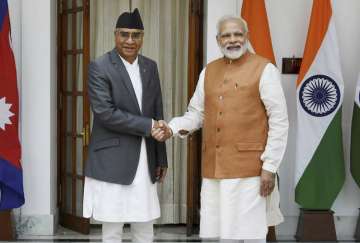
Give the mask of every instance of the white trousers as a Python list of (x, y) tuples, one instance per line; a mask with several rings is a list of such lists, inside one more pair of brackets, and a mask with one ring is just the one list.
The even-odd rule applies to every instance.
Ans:
[[(132, 242), (137, 243), (152, 243), (154, 235), (153, 230), (153, 222), (155, 221), (150, 221), (146, 222), (136, 222), (130, 223), (131, 227), (131, 232)], [(120, 243), (122, 242), (123, 230), (124, 223), (115, 223), (103, 222), (102, 227), (102, 235), (103, 243)]]

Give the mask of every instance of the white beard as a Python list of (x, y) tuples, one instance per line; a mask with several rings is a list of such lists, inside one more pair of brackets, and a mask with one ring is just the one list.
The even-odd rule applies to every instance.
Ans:
[(227, 50), (227, 45), (223, 47), (221, 46), (219, 46), (221, 51), (225, 57), (232, 60), (240, 58), (248, 49), (248, 41), (246, 41), (240, 48), (239, 50)]

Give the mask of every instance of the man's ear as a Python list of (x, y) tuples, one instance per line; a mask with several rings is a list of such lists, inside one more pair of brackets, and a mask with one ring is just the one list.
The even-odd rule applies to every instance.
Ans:
[(249, 31), (245, 33), (245, 37), (248, 41), (250, 36), (249, 32)]
[(219, 34), (217, 35), (216, 36), (216, 40), (218, 45), (220, 46), (220, 38)]

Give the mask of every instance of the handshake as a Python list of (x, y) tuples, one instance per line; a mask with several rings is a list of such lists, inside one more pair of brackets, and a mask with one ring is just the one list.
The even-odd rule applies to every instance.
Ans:
[(173, 134), (172, 130), (171, 129), (167, 123), (163, 120), (158, 120), (160, 121), (154, 121), (154, 123), (153, 127), (151, 131), (151, 134), (153, 138), (160, 142), (163, 142), (170, 138)]

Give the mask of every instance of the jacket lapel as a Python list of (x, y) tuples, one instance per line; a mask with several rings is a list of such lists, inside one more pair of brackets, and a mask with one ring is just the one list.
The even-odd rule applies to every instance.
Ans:
[(121, 59), (118, 55), (118, 51), (117, 53), (116, 49), (113, 49), (111, 53), (111, 56), (112, 62), (116, 67), (118, 69), (121, 76), (121, 79), (124, 84), (128, 90), (128, 91), (130, 94), (131, 98), (136, 106), (136, 107), (138, 111), (140, 115), (141, 113), (140, 107), (139, 105), (136, 96), (135, 91), (132, 84), (131, 80), (127, 71)]
[(147, 85), (148, 87), (150, 73), (149, 72), (150, 70), (143, 57), (144, 56), (139, 55), (138, 58), (139, 67), (141, 79), (143, 91), (142, 94), (142, 111), (144, 107), (144, 103), (146, 102), (146, 96), (145, 96), (147, 89)]

